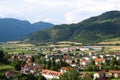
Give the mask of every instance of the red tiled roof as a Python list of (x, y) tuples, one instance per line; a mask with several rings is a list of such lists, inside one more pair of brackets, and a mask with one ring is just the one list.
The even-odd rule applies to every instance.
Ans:
[(97, 58), (96, 57), (95, 62), (102, 62), (106, 59), (102, 58)]
[(33, 64), (31, 63), (27, 63), (29, 64), (25, 64), (25, 67), (29, 67)]
[(21, 64), (20, 67), (24, 67), (25, 65), (26, 64)]
[(120, 52), (116, 52), (113, 54), (120, 54)]
[(88, 62), (88, 60), (83, 59), (81, 60), (79, 61), (81, 62)]
[(60, 72), (55, 71), (44, 69), (46, 70), (42, 70), (41, 74), (45, 74), (55, 76), (61, 76), (63, 74)]
[(110, 73), (120, 73), (120, 70), (109, 70)]
[(61, 67), (62, 70), (76, 70), (74, 68), (68, 67)]
[(61, 67), (62, 70), (68, 70), (68, 68), (66, 67)]
[(66, 59), (71, 57), (68, 55), (64, 55), (63, 58)]
[(99, 71), (96, 73), (101, 74), (105, 74), (105, 71), (101, 70), (103, 71)]
[(27, 63), (31, 63), (31, 59), (29, 57), (26, 62)]
[(96, 64), (97, 67), (101, 66), (101, 64)]
[(44, 67), (42, 66), (34, 66), (35, 71), (36, 70), (40, 69), (44, 69)]

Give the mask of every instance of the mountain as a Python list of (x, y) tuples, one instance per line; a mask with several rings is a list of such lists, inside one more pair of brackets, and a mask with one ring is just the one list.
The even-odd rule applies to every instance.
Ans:
[(53, 26), (53, 24), (44, 22), (39, 22), (31, 24), (30, 22), (26, 21), (19, 20), (11, 18), (2, 18), (4, 19), (0, 19), (0, 42), (12, 40), (17, 40), (22, 38), (26, 35), (32, 32), (34, 32), (42, 29), (49, 28)]
[(44, 29), (49, 28), (53, 26), (53, 24), (47, 22), (43, 22), (41, 21), (39, 22), (33, 23), (33, 27), (34, 26), (38, 29)]
[(76, 24), (72, 24), (68, 25), (66, 24), (61, 25), (57, 25), (49, 29), (44, 30), (33, 33), (27, 36), (26, 39), (28, 39), (28, 41), (33, 42), (47, 42), (51, 41), (55, 42), (60, 41), (71, 41), (82, 42), (84, 44), (94, 44), (98, 42), (102, 41), (106, 39), (108, 39), (120, 37), (120, 11), (110, 11), (106, 12), (98, 16), (91, 17)]

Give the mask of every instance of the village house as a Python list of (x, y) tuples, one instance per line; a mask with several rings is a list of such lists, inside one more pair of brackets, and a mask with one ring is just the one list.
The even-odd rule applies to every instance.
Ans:
[(9, 61), (13, 61), (15, 59), (15, 55), (14, 54), (10, 54), (10, 57)]
[(86, 72), (80, 72), (79, 76), (80, 80), (82, 78), (88, 77), (90, 75)]
[(106, 54), (104, 58), (107, 60), (105, 61), (109, 61), (113, 59), (113, 55), (107, 54)]
[(107, 78), (106, 79), (106, 75), (105, 71), (99, 71), (93, 74), (93, 78), (94, 76), (93, 80), (106, 80)]
[(60, 70), (61, 73), (66, 73), (66, 72), (71, 70), (75, 70), (75, 68), (67, 67), (61, 67)]
[(22, 42), (20, 41), (9, 41), (5, 43), (9, 44), (20, 44)]
[(100, 53), (95, 52), (91, 52), (90, 51), (89, 56), (96, 56)]
[(72, 67), (75, 68), (77, 67), (77, 64), (75, 63), (73, 63), (69, 65)]
[(79, 50), (83, 51), (88, 50), (90, 49), (86, 47), (79, 47)]
[(100, 58), (104, 58), (104, 55), (102, 54), (99, 55)]
[(114, 52), (114, 58), (115, 56), (116, 60), (120, 60), (120, 52), (116, 52), (115, 54)]
[(93, 60), (97, 58), (97, 56), (96, 55), (92, 55), (90, 56)]
[(63, 74), (60, 72), (50, 70), (44, 69), (44, 71), (43, 69), (41, 73), (43, 77), (44, 76), (47, 80), (52, 80), (54, 78), (59, 79), (59, 77)]
[(80, 60), (80, 65), (83, 65), (84, 66), (88, 64), (89, 62), (89, 60), (83, 59)]
[(66, 60), (65, 58), (65, 62), (69, 64), (72, 64), (74, 61), (75, 60), (71, 58), (67, 58)]
[(97, 70), (101, 70), (102, 69), (102, 65), (100, 64), (96, 64), (96, 66)]
[(68, 52), (69, 50), (69, 48), (61, 48), (60, 51), (64, 53)]
[(18, 60), (21, 61), (26, 59), (26, 56), (22, 55), (24, 54), (19, 54), (18, 56)]
[(114, 78), (120, 77), (120, 70), (109, 70), (109, 75), (112, 77), (116, 77)]
[(105, 63), (105, 59), (103, 58), (96, 58), (95, 61), (95, 65), (103, 63)]
[(34, 66), (34, 71), (42, 71), (40, 70), (44, 69), (44, 67), (39, 65), (38, 66)]
[(86, 57), (83, 57), (83, 59), (90, 61), (92, 58), (88, 56), (84, 56)]
[(22, 68), (21, 66), (21, 71), (23, 74), (27, 74), (32, 70), (35, 68), (33, 67), (32, 63), (29, 63), (25, 64)]
[(99, 71), (100, 70), (102, 69), (102, 65), (100, 64), (105, 63), (105, 59), (103, 58), (96, 58), (95, 60), (95, 64)]
[(63, 73), (67, 72), (68, 68), (66, 67), (61, 67), (60, 72)]
[(85, 59), (81, 59), (80, 62), (80, 66), (82, 69), (86, 68), (89, 62), (89, 61)]
[(13, 77), (16, 77), (17, 75), (16, 71), (8, 71), (4, 73), (6, 74), (5, 75), (7, 79), (9, 79)]
[(55, 61), (56, 63), (60, 62), (60, 59), (55, 59)]
[(100, 46), (86, 46), (89, 48), (95, 50), (100, 50), (104, 47)]

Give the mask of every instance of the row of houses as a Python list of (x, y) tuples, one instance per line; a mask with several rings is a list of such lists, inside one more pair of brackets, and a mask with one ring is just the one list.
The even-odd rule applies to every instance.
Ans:
[(109, 72), (108, 73), (104, 71), (99, 71), (93, 74), (93, 80), (99, 79), (102, 80), (107, 80), (106, 77), (113, 77), (117, 78), (120, 77), (120, 70), (109, 70)]
[(89, 50), (100, 50), (104, 47), (100, 46), (79, 46), (81, 47), (77, 46), (72, 46), (74, 47), (68, 47), (60, 48), (60, 51), (65, 52), (78, 50), (82, 51)]
[[(60, 77), (61, 76), (70, 69), (66, 67), (62, 67), (58, 73), (58, 71), (54, 71), (46, 69), (44, 69), (36, 75), (33, 76), (39, 76), (39, 74), (40, 74), (46, 78), (47, 80), (51, 80), (55, 78), (55, 79), (59, 79)], [(99, 79), (102, 80), (107, 80), (107, 77), (113, 77), (117, 78), (120, 77), (120, 70), (108, 70), (110, 71), (106, 73), (105, 71), (99, 71), (94, 73), (93, 76), (93, 80)], [(7, 71), (5, 74), (5, 75), (7, 78), (8, 79), (11, 77), (17, 77), (17, 72), (15, 71)], [(83, 72), (79, 74), (79, 77), (87, 77), (89, 74), (85, 72)], [(32, 71), (31, 73), (33, 74)]]

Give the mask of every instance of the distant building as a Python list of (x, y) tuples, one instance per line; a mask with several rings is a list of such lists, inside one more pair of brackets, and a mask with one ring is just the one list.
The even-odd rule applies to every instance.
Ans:
[(7, 44), (20, 44), (22, 42), (20, 41), (8, 41)]
[(102, 46), (84, 46), (90, 49), (96, 50), (100, 50), (104, 47)]

